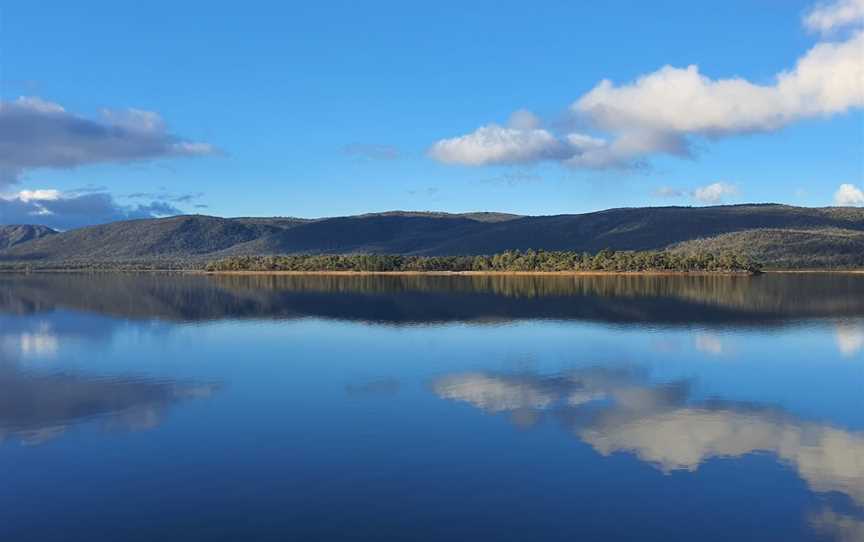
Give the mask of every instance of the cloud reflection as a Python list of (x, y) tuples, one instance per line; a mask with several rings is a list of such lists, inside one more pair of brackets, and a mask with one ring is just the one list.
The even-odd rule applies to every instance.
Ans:
[(836, 327), (835, 334), (835, 341), (840, 352), (843, 356), (850, 357), (856, 355), (864, 349), (864, 327), (860, 327), (849, 324), (840, 324)]
[(700, 333), (695, 336), (695, 348), (701, 352), (714, 356), (718, 356), (724, 354), (724, 344), (720, 336), (712, 333)]
[(864, 520), (855, 518), (847, 515), (837, 513), (829, 509), (824, 509), (820, 513), (810, 516), (810, 523), (816, 532), (827, 539), (839, 542), (859, 542), (864, 541)]
[(64, 434), (71, 426), (96, 419), (107, 429), (140, 430), (156, 427), (169, 407), (184, 400), (211, 396), (220, 387), (215, 383), (185, 383), (164, 379), (74, 375), (67, 373), (41, 373), (21, 370), (7, 363), (0, 366), (0, 441), (10, 437), (24, 444), (40, 444)]
[(662, 384), (651, 384), (646, 373), (628, 369), (589, 368), (554, 376), (531, 374), (501, 375), (486, 373), (467, 373), (444, 376), (432, 382), (432, 389), (440, 398), (467, 403), (489, 413), (508, 412), (524, 420), (527, 412), (533, 413), (535, 420), (545, 414), (553, 415), (567, 429), (602, 455), (618, 452), (629, 453), (665, 472), (677, 470), (695, 471), (706, 461), (716, 458), (740, 457), (752, 453), (769, 453), (793, 467), (814, 492), (840, 492), (864, 508), (864, 434), (816, 422), (801, 420), (779, 409), (721, 400), (695, 401), (691, 399), (691, 382), (684, 381)]

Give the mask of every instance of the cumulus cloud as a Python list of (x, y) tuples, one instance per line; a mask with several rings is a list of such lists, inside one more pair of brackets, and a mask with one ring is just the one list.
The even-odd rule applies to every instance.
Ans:
[(834, 203), (839, 206), (859, 206), (864, 205), (864, 191), (853, 184), (841, 184), (834, 196)]
[[(693, 139), (715, 139), (747, 133), (775, 131), (801, 119), (827, 117), (864, 106), (864, 31), (857, 29), (843, 41), (825, 41), (818, 43), (798, 59), (794, 67), (779, 73), (767, 84), (758, 84), (739, 77), (713, 79), (702, 73), (697, 65), (683, 67), (665, 66), (621, 86), (605, 79), (571, 104), (570, 111), (582, 124), (592, 127), (594, 134), (557, 133), (540, 127), (540, 122), (519, 112), (508, 126), (486, 125), (469, 134), (439, 141), (432, 146), (429, 154), (438, 161), (472, 166), (537, 162), (549, 160), (580, 168), (629, 168), (642, 165), (648, 157), (659, 154), (690, 156)], [(844, 27), (855, 23), (863, 0), (845, 0), (821, 6), (808, 14), (805, 20), (806, 27), (823, 30)]]
[(564, 142), (560, 141), (549, 131), (539, 128), (519, 128), (490, 124), (481, 127), (469, 134), (436, 142), (429, 151), (430, 156), (441, 162), (476, 166), (485, 165), (510, 165), (523, 164), (547, 160), (562, 160), (571, 156), (572, 152)]
[(707, 204), (717, 204), (722, 203), (727, 197), (735, 197), (740, 193), (738, 188), (735, 185), (723, 182), (717, 182), (706, 186), (697, 188), (693, 192), (693, 198), (700, 202)]
[(864, 34), (860, 33), (847, 41), (839, 43), (819, 43), (801, 58), (794, 69), (778, 74), (772, 85), (758, 85), (740, 78), (714, 80), (700, 73), (698, 66), (692, 65), (685, 68), (666, 66), (629, 84), (617, 86), (606, 79), (572, 105), (574, 111), (587, 117), (598, 127), (614, 134), (619, 138), (630, 138), (642, 144), (642, 153), (687, 149), (687, 136), (700, 135), (714, 138), (749, 132), (772, 131), (803, 118), (833, 115), (864, 105), (864, 64), (862, 60)]
[(21, 97), (16, 100), (0, 102), (0, 186), (16, 183), (24, 171), (41, 168), (73, 168), (85, 165), (117, 162), (121, 163), (162, 158), (199, 156), (213, 154), (218, 151), (209, 144), (185, 140), (168, 131), (166, 124), (157, 113), (135, 109), (119, 110), (102, 110), (98, 118), (92, 119), (71, 113), (58, 104), (35, 97)]
[(83, 193), (66, 193), (51, 189), (23, 190), (0, 198), (0, 224), (39, 224), (62, 230), (121, 220), (162, 217), (182, 214), (181, 210), (167, 201), (153, 201), (148, 203), (132, 205), (124, 205), (117, 202), (111, 194), (103, 192)]
[(429, 155), (440, 162), (473, 166), (494, 165), (517, 165), (548, 161), (564, 161), (589, 167), (601, 166), (605, 158), (597, 158), (614, 151), (605, 139), (582, 133), (571, 133), (561, 136), (542, 126), (541, 119), (526, 109), (513, 112), (504, 126), (494, 123), (483, 126), (468, 134), (438, 141), (429, 149)]

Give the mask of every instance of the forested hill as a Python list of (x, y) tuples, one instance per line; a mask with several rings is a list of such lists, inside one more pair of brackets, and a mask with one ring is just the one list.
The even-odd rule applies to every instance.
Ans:
[(581, 214), (546, 216), (522, 216), (499, 213), (456, 214), (416, 212), (394, 212), (344, 217), (313, 219), (277, 218), (221, 218), (197, 215), (113, 223), (46, 235), (9, 246), (0, 244), (0, 263), (177, 261), (199, 262), (240, 255), (303, 254), (335, 254), (470, 255), (500, 253), (509, 250), (543, 250), (596, 252), (608, 248), (614, 250), (735, 251), (770, 266), (776, 261), (785, 266), (864, 266), (864, 208), (808, 208), (769, 204), (731, 206), (627, 208)]

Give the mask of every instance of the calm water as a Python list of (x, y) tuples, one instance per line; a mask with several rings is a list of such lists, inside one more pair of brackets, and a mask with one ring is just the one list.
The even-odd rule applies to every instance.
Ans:
[(0, 291), (0, 540), (305, 540), (864, 540), (864, 275), (640, 278), (408, 277), (184, 277), (113, 275), (2, 276)]

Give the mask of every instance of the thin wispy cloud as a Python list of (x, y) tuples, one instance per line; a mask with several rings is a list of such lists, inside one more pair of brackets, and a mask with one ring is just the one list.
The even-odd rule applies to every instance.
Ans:
[(654, 198), (673, 199), (689, 198), (698, 203), (705, 204), (719, 204), (736, 197), (740, 195), (741, 191), (736, 184), (721, 181), (695, 188), (690, 190), (668, 186), (664, 186), (656, 189), (651, 193)]
[(205, 195), (201, 192), (178, 194), (166, 192), (139, 192), (128, 194), (125, 197), (129, 199), (143, 199), (176, 203), (190, 203), (201, 198)]
[(215, 154), (219, 151), (210, 144), (187, 140), (169, 131), (164, 121), (157, 113), (135, 109), (115, 110), (103, 109), (98, 118), (88, 118), (69, 112), (59, 104), (34, 97), (22, 97), (12, 101), (0, 102), (0, 186), (17, 183), (26, 171), (43, 168), (64, 169), (103, 163), (125, 163), (165, 158), (202, 156)]
[(543, 179), (541, 175), (528, 171), (516, 169), (518, 170), (506, 171), (499, 175), (493, 177), (489, 177), (481, 180), (482, 183), (497, 184), (504, 184), (510, 186), (515, 186), (524, 184), (541, 182)]
[(683, 67), (665, 66), (622, 85), (605, 79), (572, 103), (569, 112), (590, 130), (583, 132), (562, 132), (546, 126), (531, 114), (520, 109), (506, 125), (488, 124), (468, 134), (440, 140), (432, 145), (428, 155), (441, 162), (471, 166), (532, 163), (551, 160), (573, 168), (634, 168), (655, 155), (692, 156), (694, 140), (713, 140), (751, 133), (774, 132), (800, 120), (833, 116), (864, 106), (863, 18), (859, 16), (864, 0), (844, 0), (818, 6), (804, 16), (804, 27), (824, 33), (852, 29), (847, 39), (819, 42), (799, 58), (793, 67), (776, 74), (770, 84), (759, 84), (740, 78), (713, 79), (702, 73), (697, 65)]
[(686, 196), (687, 192), (685, 190), (677, 188), (666, 186), (658, 188), (652, 192), (652, 196), (660, 198), (680, 198)]
[(343, 146), (341, 150), (343, 154), (354, 158), (370, 160), (395, 160), (401, 157), (401, 151), (396, 147), (391, 145), (375, 144), (354, 143)]

